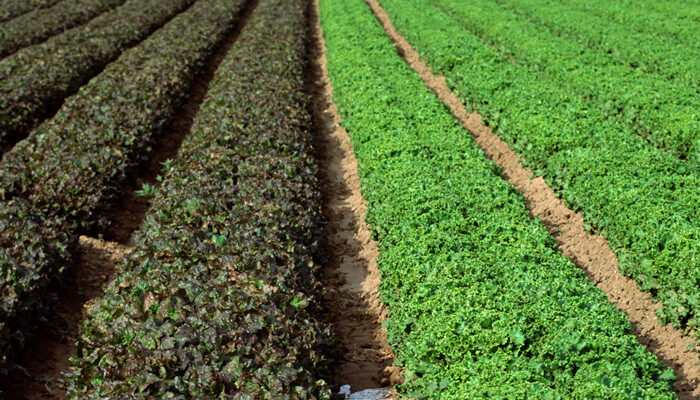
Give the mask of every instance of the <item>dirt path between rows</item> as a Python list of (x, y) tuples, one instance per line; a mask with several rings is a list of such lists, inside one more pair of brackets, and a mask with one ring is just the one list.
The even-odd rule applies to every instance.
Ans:
[(587, 233), (583, 227), (583, 216), (567, 207), (548, 186), (542, 177), (531, 179), (532, 173), (523, 167), (518, 156), (510, 149), (508, 145), (483, 124), (481, 116), (476, 113), (469, 113), (458, 97), (448, 88), (444, 77), (434, 75), (412, 47), (394, 28), (387, 14), (375, 0), (365, 0), (406, 62), (416, 71), (426, 85), (436, 94), (438, 98), (449, 106), (453, 114), (469, 132), (490, 159), (500, 167), (503, 177), (527, 198), (529, 208), (533, 216), (540, 219), (557, 241), (560, 251), (577, 266), (585, 271), (591, 281), (606, 293), (608, 300), (627, 316), (640, 343), (644, 345), (666, 365), (674, 369), (678, 378), (674, 388), (681, 400), (700, 399), (700, 359), (698, 355), (698, 345), (691, 336), (685, 335), (670, 325), (661, 325), (653, 311), (662, 305), (651, 300), (650, 295), (639, 290), (634, 281), (623, 276), (618, 269), (616, 256), (602, 236)]
[(110, 280), (118, 263), (133, 249), (133, 236), (135, 231), (140, 228), (149, 207), (149, 197), (135, 195), (144, 183), (157, 188), (159, 184), (157, 178), (161, 173), (164, 161), (176, 156), (182, 142), (188, 134), (206, 94), (208, 85), (225, 56), (238, 37), (259, 0), (251, 0), (245, 7), (234, 27), (208, 59), (204, 70), (198, 75), (185, 101), (176, 112), (171, 122), (157, 138), (149, 160), (131, 172), (122, 190), (122, 195), (112, 211), (111, 225), (105, 235), (105, 240), (84, 236), (79, 237), (79, 248), (75, 263), (68, 275), (68, 285), (59, 291), (54, 313), (42, 327), (36, 338), (24, 349), (17, 363), (22, 369), (11, 374), (11, 381), (2, 382), (3, 394), (12, 400), (56, 400), (64, 398), (65, 392), (56, 383), (62, 372), (70, 366), (69, 357), (77, 353), (76, 344), (84, 306), (100, 295), (102, 286)]
[(325, 44), (319, 22), (318, 0), (314, 0), (309, 12), (310, 60), (308, 79), (312, 96), (313, 120), (317, 143), (317, 156), (323, 203), (322, 211), (328, 223), (323, 230), (327, 238), (328, 262), (324, 265), (322, 281), (324, 285), (323, 305), (327, 310), (325, 318), (331, 325), (337, 344), (336, 349), (340, 358), (338, 368), (330, 383), (337, 385), (349, 385), (352, 392), (376, 388), (386, 388), (384, 398), (393, 398), (394, 394), (389, 389), (402, 380), (400, 368), (393, 366), (394, 356), (386, 341), (386, 333), (381, 324), (387, 317), (387, 310), (380, 300), (379, 286), (381, 277), (377, 264), (378, 248), (365, 221), (366, 203), (361, 194), (358, 167), (347, 132), (339, 125), (340, 119), (332, 99), (332, 88), (327, 74), (325, 52)]

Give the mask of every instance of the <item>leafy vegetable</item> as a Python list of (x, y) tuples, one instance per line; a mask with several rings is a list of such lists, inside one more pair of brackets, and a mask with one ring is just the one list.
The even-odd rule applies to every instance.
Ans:
[[(365, 4), (351, 0), (321, 0), (321, 18), (327, 50), (328, 68), (343, 126), (348, 130), (359, 165), (363, 194), (368, 203), (368, 221), (379, 243), (382, 297), (389, 307), (388, 334), (390, 344), (406, 372), (406, 381), (399, 390), (410, 397), (428, 399), (653, 399), (672, 399), (676, 397), (663, 365), (636, 340), (624, 315), (617, 311), (587, 277), (557, 250), (555, 242), (538, 219), (531, 219), (523, 198), (505, 181), (472, 139), (401, 58)], [(421, 30), (441, 29), (422, 18)], [(445, 46), (463, 45), (454, 38), (441, 39)], [(401, 2), (410, 16), (412, 11), (411, 2)]]
[(49, 37), (86, 22), (98, 15), (122, 4), (126, 0), (65, 0), (52, 7), (34, 10), (9, 21), (0, 24), (0, 57), (4, 57), (15, 52), (19, 49), (30, 45), (39, 43)]
[(319, 286), (315, 278), (320, 245), (320, 203), (305, 82), (305, 0), (262, 0), (216, 72), (192, 128), (155, 195), (143, 229), (136, 237), (136, 249), (118, 266), (116, 276), (83, 321), (79, 355), (74, 359), (67, 399), (125, 398), (136, 399), (330, 399), (330, 390), (321, 378), (327, 362), (322, 355), (330, 344), (328, 331), (311, 316), (320, 309), (312, 300)]
[(0, 61), (0, 150), (4, 149), (12, 140), (20, 138), (50, 112), (62, 104), (63, 99), (75, 92), (88, 80), (127, 49), (146, 37), (178, 13), (194, 2), (194, 0), (129, 0), (120, 7), (103, 14), (86, 24), (53, 37), (44, 43), (24, 49)]
[(617, 255), (621, 272), (637, 281), (640, 288), (653, 294), (664, 306), (658, 313), (663, 323), (669, 322), (678, 328), (699, 331), (700, 285), (700, 239), (700, 178), (697, 159), (683, 161), (650, 145), (625, 126), (606, 117), (605, 113), (575, 92), (557, 82), (544, 79), (523, 67), (512, 64), (484, 42), (455, 23), (450, 16), (434, 8), (428, 0), (405, 2), (397, 0), (380, 0), (396, 27), (432, 67), (435, 73), (445, 76), (448, 83), (465, 102), (481, 115), (494, 132), (504, 139), (522, 158), (526, 167), (544, 178), (570, 208), (582, 213), (586, 222), (597, 232), (604, 235)]
[(25, 336), (31, 332), (32, 322), (26, 315), (37, 316), (50, 304), (52, 287), (59, 283), (63, 271), (69, 266), (76, 235), (103, 231), (107, 226), (110, 207), (128, 170), (136, 165), (141, 157), (148, 154), (155, 135), (163, 128), (187, 93), (191, 83), (219, 42), (232, 27), (242, 8), (242, 0), (201, 0), (171, 21), (138, 46), (127, 51), (75, 95), (68, 99), (55, 117), (31, 132), (30, 136), (5, 154), (0, 165), (0, 226), (10, 227), (0, 242), (0, 298), (4, 308), (0, 318), (0, 356), (5, 360), (23, 344)]

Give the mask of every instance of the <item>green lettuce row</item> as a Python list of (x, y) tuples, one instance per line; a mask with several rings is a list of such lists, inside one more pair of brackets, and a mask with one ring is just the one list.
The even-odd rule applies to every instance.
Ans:
[(676, 399), (671, 384), (675, 376), (637, 342), (624, 315), (617, 311), (587, 277), (557, 250), (556, 243), (539, 220), (530, 218), (524, 199), (499, 173), (453, 116), (396, 53), (394, 47), (365, 4), (352, 0), (321, 0), (321, 21), (326, 42), (329, 73), (343, 126), (348, 130), (359, 165), (363, 194), (368, 204), (368, 221), (379, 244), (382, 298), (389, 307), (388, 340), (406, 373), (406, 381), (398, 390), (408, 398), (429, 399)]
[(9, 20), (18, 16), (36, 9), (45, 8), (49, 7), (57, 3), (62, 0), (4, 0), (0, 5), (0, 21), (4, 21)]
[(692, 22), (696, 23), (700, 22), (700, 3), (696, 0), (666, 0), (662, 1), (654, 0), (614, 0), (621, 3), (625, 6), (639, 9), (643, 11), (647, 10), (663, 14), (670, 20), (679, 23), (686, 22)]
[(0, 61), (0, 152), (15, 139), (20, 138), (46, 116), (48, 112), (59, 107), (66, 96), (70, 95), (128, 48), (145, 38), (196, 0), (173, 0), (165, 2), (158, 0), (129, 0), (123, 5), (99, 16), (88, 23), (60, 34), (39, 45), (26, 48)]
[[(588, 47), (601, 53), (607, 53), (629, 65), (647, 72), (660, 75), (668, 79), (690, 85), (697, 90), (700, 82), (700, 51), (693, 47), (682, 45), (661, 37), (657, 33), (646, 34), (636, 32), (628, 26), (620, 25), (575, 9), (556, 1), (549, 0), (539, 3), (540, 7), (527, 0), (493, 0), (505, 9), (522, 16), (534, 23), (543, 26), (556, 35)], [(687, 23), (689, 27), (697, 31), (698, 23)]]
[[(445, 0), (431, 0), (442, 10), (471, 32), (493, 44), (501, 51), (534, 72), (573, 91), (598, 108), (605, 115), (618, 120), (628, 134), (633, 132), (642, 136), (654, 145), (670, 151), (682, 159), (690, 158), (692, 163), (700, 163), (700, 140), (700, 116), (697, 111), (700, 107), (698, 92), (685, 83), (677, 81), (670, 82), (664, 77), (648, 74), (621, 63), (609, 54), (597, 52), (565, 39), (556, 36), (541, 27), (486, 0), (463, 0), (456, 2)], [(674, 53), (682, 59), (693, 59), (684, 64), (673, 62), (681, 68), (685, 65), (693, 73), (700, 71), (700, 64), (689, 55), (687, 51), (679, 52), (664, 51), (658, 56), (671, 58)], [(562, 24), (566, 13), (558, 8), (551, 11)], [(597, 24), (590, 24), (592, 30), (603, 29)], [(608, 41), (613, 44), (614, 38), (608, 37)], [(694, 62), (696, 69), (690, 68)]]
[[(109, 206), (115, 198), (128, 170), (136, 165), (149, 151), (155, 135), (163, 128), (186, 95), (193, 80), (217, 44), (231, 28), (241, 11), (243, 0), (200, 0), (139, 45), (127, 51), (67, 101), (54, 118), (39, 126), (27, 139), (5, 154), (0, 166), (0, 225), (13, 228), (0, 230), (0, 363), (4, 364), (15, 348), (21, 346), (24, 335), (31, 331), (33, 319), (19, 319), (23, 315), (34, 313), (50, 303), (51, 284), (60, 280), (62, 271), (69, 265), (76, 234), (98, 233), (107, 225)], [(15, 222), (24, 220), (32, 221), (23, 225)]]
[(101, 14), (122, 4), (126, 0), (65, 0), (49, 8), (35, 10), (4, 23), (0, 24), (0, 57), (4, 57), (24, 47), (39, 43), (54, 35), (84, 23)]
[(327, 364), (322, 355), (329, 345), (330, 332), (314, 320), (311, 313), (320, 311), (313, 298), (319, 284), (315, 278), (320, 265), (314, 260), (320, 248), (320, 203), (304, 75), (306, 62), (305, 43), (306, 0), (263, 0), (217, 71), (190, 132), (156, 192), (142, 230), (137, 233), (135, 250), (120, 263), (114, 278), (83, 320), (78, 354), (69, 377), (68, 399), (146, 398), (173, 399), (330, 399), (330, 388), (315, 375)]
[(524, 68), (510, 63), (496, 51), (456, 24), (447, 16), (424, 1), (404, 2), (397, 0), (380, 0), (396, 27), (433, 68), (435, 73), (446, 76), (448, 85), (470, 106), (483, 116), (485, 122), (521, 156), (526, 167), (544, 178), (571, 209), (581, 212), (591, 228), (605, 236), (617, 256), (621, 272), (637, 281), (641, 290), (648, 291), (664, 303), (664, 308), (657, 311), (662, 323), (671, 322), (679, 328), (697, 329), (700, 304), (700, 269), (697, 264), (700, 254), (700, 185), (697, 168), (645, 143), (641, 138), (629, 133), (568, 89), (541, 79)]
[(679, 20), (673, 20), (662, 14), (647, 10), (642, 10), (612, 1), (600, 0), (563, 0), (564, 4), (622, 25), (628, 26), (641, 33), (645, 33), (672, 38), (680, 43), (696, 49), (700, 46), (700, 24), (691, 20), (686, 16), (681, 15)]

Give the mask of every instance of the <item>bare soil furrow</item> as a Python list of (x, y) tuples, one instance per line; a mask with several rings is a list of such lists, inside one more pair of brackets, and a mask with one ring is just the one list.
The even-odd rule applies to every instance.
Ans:
[(324, 41), (319, 23), (318, 0), (314, 0), (309, 12), (310, 62), (308, 73), (309, 89), (312, 95), (313, 119), (317, 142), (317, 157), (319, 164), (319, 178), (324, 203), (322, 209), (328, 224), (323, 228), (327, 239), (328, 259), (324, 266), (322, 281), (324, 285), (323, 304), (327, 310), (325, 319), (330, 323), (337, 342), (338, 368), (331, 382), (336, 386), (349, 385), (352, 392), (373, 388), (390, 387), (401, 382), (401, 370), (393, 365), (394, 356), (386, 340), (386, 333), (381, 324), (387, 317), (387, 309), (381, 302), (378, 288), (381, 278), (377, 264), (378, 248), (365, 221), (366, 204), (360, 190), (358, 167), (348, 133), (339, 125), (340, 119), (332, 99), (332, 88), (327, 74)]
[(533, 177), (533, 173), (523, 167), (519, 157), (510, 149), (508, 145), (483, 124), (480, 114), (467, 111), (463, 103), (448, 87), (444, 77), (435, 75), (405, 39), (394, 28), (389, 17), (376, 0), (365, 0), (393, 42), (399, 54), (418, 74), (428, 88), (435, 92), (438, 98), (449, 106), (452, 113), (469, 132), (491, 160), (498, 165), (504, 178), (526, 197), (532, 215), (540, 219), (557, 241), (560, 251), (578, 267), (584, 270), (592, 282), (605, 292), (610, 302), (627, 316), (640, 343), (644, 345), (666, 365), (674, 369), (678, 377), (675, 388), (681, 400), (697, 399), (700, 395), (700, 359), (698, 355), (698, 345), (690, 335), (686, 335), (669, 325), (661, 325), (653, 311), (662, 305), (653, 301), (648, 294), (639, 290), (635, 282), (621, 274), (617, 266), (617, 258), (603, 236), (587, 233), (584, 228), (582, 215), (570, 209), (558, 198), (542, 177)]
[(133, 249), (133, 234), (140, 226), (150, 205), (148, 196), (140, 196), (135, 193), (145, 184), (155, 188), (159, 183), (157, 178), (162, 170), (164, 162), (176, 155), (183, 140), (188, 134), (206, 94), (208, 85), (219, 65), (239, 35), (257, 5), (258, 0), (252, 0), (247, 3), (236, 25), (208, 60), (206, 66), (196, 79), (185, 102), (177, 111), (168, 127), (156, 138), (150, 158), (131, 172), (122, 190), (122, 196), (112, 210), (111, 225), (105, 235), (106, 240), (83, 236), (79, 237), (79, 250), (75, 264), (69, 271), (65, 287), (58, 291), (58, 297), (52, 317), (44, 323), (42, 329), (25, 349), (17, 363), (21, 367), (12, 376), (12, 381), (2, 383), (4, 393), (8, 398), (20, 400), (62, 399), (66, 394), (57, 383), (62, 371), (69, 367), (69, 358), (76, 353), (76, 343), (84, 307), (100, 295), (102, 286), (110, 280), (118, 263)]

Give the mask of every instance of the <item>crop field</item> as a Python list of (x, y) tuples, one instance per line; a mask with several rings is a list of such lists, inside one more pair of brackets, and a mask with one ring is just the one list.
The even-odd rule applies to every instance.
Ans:
[(700, 1), (689, 0), (0, 0), (0, 399), (157, 399), (422, 400), (501, 399), (700, 400)]

